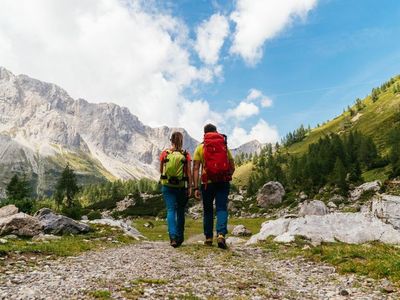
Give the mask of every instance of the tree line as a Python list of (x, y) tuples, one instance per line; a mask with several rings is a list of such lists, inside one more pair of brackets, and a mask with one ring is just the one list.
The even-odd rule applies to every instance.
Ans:
[[(298, 156), (287, 153), (285, 148), (279, 148), (274, 151), (272, 146), (268, 145), (262, 150), (248, 184), (248, 195), (254, 195), (263, 184), (268, 181), (278, 181), (285, 185), (288, 190), (297, 191), (304, 191), (310, 194), (317, 194), (320, 188), (328, 184), (336, 186), (343, 195), (347, 194), (350, 183), (356, 184), (362, 181), (362, 172), (387, 165), (389, 162), (387, 158), (382, 158), (379, 154), (373, 139), (358, 132), (351, 132), (343, 137), (336, 134), (331, 134), (320, 138), (317, 143), (309, 145), (308, 151), (305, 154)], [(397, 154), (395, 146), (400, 148), (400, 125), (399, 130), (393, 133), (392, 162), (397, 162), (400, 166), (400, 156)]]
[(107, 201), (115, 203), (121, 200), (129, 194), (140, 198), (140, 193), (160, 193), (159, 187), (157, 182), (153, 180), (145, 178), (138, 180), (129, 180), (125, 181), (117, 180), (113, 182), (107, 182), (96, 184), (92, 184), (85, 186), (79, 186), (76, 175), (73, 169), (67, 164), (61, 173), (58, 179), (52, 196), (48, 199), (39, 201), (34, 197), (31, 184), (24, 174), (18, 176), (16, 173), (10, 180), (6, 188), (6, 199), (1, 201), (0, 206), (11, 204), (15, 205), (23, 212), (32, 213), (41, 207), (41, 204), (53, 206), (58, 211), (75, 218), (79, 218), (82, 212), (82, 208), (90, 206), (97, 202)]

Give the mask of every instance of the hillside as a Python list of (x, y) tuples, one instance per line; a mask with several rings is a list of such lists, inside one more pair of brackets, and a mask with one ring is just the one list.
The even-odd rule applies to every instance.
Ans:
[[(340, 115), (311, 130), (304, 139), (291, 145), (282, 150), (292, 154), (297, 155), (304, 154), (308, 149), (309, 145), (316, 143), (320, 138), (333, 133), (342, 135), (351, 131), (358, 131), (373, 138), (381, 155), (388, 155), (388, 147), (387, 143), (389, 131), (392, 127), (396, 117), (396, 113), (400, 111), (400, 92), (394, 93), (393, 86), (400, 86), (400, 75), (381, 86), (387, 85), (387, 87), (377, 93), (375, 101), (372, 100), (372, 94), (351, 106), (350, 108), (352, 112), (348, 109)], [(235, 183), (240, 186), (246, 183), (252, 170), (251, 163), (242, 166), (235, 175)], [(386, 179), (385, 169), (376, 169), (363, 174), (364, 180)]]

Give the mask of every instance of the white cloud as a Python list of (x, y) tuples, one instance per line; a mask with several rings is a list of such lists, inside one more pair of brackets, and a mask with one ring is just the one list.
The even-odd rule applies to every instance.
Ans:
[(231, 15), (231, 19), (236, 25), (233, 39), (233, 43), (230, 49), (231, 53), (240, 55), (248, 64), (253, 65), (257, 63), (262, 57), (262, 48), (265, 41), (273, 38), (287, 26), (291, 24), (296, 18), (305, 18), (310, 10), (314, 8), (318, 0), (237, 0), (235, 10)]
[(233, 109), (229, 109), (226, 114), (227, 117), (233, 117), (239, 120), (243, 120), (252, 116), (259, 114), (259, 108), (253, 103), (243, 101), (242, 100), (237, 107)]
[(56, 83), (67, 90), (74, 98), (81, 97), (93, 102), (104, 101), (114, 102), (127, 107), (145, 123), (153, 126), (164, 125), (186, 125), (178, 122), (183, 103), (187, 100), (182, 96), (185, 89), (199, 82), (211, 82), (215, 73), (207, 67), (195, 67), (190, 63), (191, 48), (185, 24), (172, 16), (156, 10), (145, 10), (139, 0), (122, 1), (118, 0), (17, 0), (2, 0), (0, 4), (0, 65), (8, 68), (15, 73), (23, 73), (39, 79)]
[(250, 89), (249, 92), (248, 96), (246, 98), (247, 101), (259, 101), (261, 105), (261, 106), (265, 108), (270, 107), (273, 105), (273, 101), (269, 97), (265, 96), (262, 92), (256, 89)]
[(241, 127), (235, 127), (232, 132), (230, 139), (230, 147), (235, 148), (242, 144), (253, 140), (257, 140), (262, 143), (274, 143), (278, 142), (280, 138), (277, 128), (268, 124), (264, 119), (260, 119), (257, 124), (250, 129), (250, 131), (247, 131)]
[(201, 60), (208, 64), (212, 65), (217, 63), (219, 58), (220, 51), (225, 39), (229, 33), (229, 24), (227, 19), (225, 16), (218, 14), (213, 14), (209, 20), (203, 22), (197, 29), (197, 38), (195, 48)]
[(179, 123), (185, 125), (185, 129), (190, 132), (192, 136), (198, 140), (202, 140), (203, 134), (203, 126), (208, 123), (212, 123), (217, 126), (224, 121), (223, 120), (221, 115), (211, 110), (209, 106), (208, 102), (199, 100), (190, 102), (186, 100), (182, 106), (182, 112), (179, 118)]

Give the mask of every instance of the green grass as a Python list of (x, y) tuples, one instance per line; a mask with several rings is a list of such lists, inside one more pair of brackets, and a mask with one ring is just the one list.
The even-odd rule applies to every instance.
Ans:
[(376, 279), (387, 278), (400, 285), (400, 249), (395, 246), (375, 242), (366, 244), (359, 245), (339, 243), (328, 243), (315, 247), (303, 248), (308, 242), (300, 238), (296, 238), (296, 242), (290, 244), (290, 245), (274, 243), (271, 238), (266, 241), (259, 244), (266, 250), (273, 253), (279, 258), (288, 258), (301, 256), (312, 261), (327, 263), (335, 266), (339, 273), (352, 273), (369, 277)]
[(107, 247), (114, 247), (117, 245), (122, 245), (136, 242), (133, 238), (124, 235), (122, 231), (111, 227), (99, 225), (92, 225), (93, 231), (87, 234), (74, 236), (66, 235), (57, 240), (53, 240), (46, 242), (33, 241), (30, 239), (25, 239), (9, 240), (8, 243), (0, 245), (0, 256), (2, 256), (17, 253), (28, 253), (44, 255), (65, 256), (71, 256), (79, 254), (86, 251)]
[(96, 299), (103, 299), (101, 300), (111, 299), (111, 295), (110, 291), (106, 290), (95, 290), (97, 291), (93, 291), (89, 292), (89, 296), (90, 296)]
[[(132, 225), (136, 228), (146, 237), (150, 240), (155, 241), (166, 241), (169, 239), (167, 230), (168, 232), (167, 224), (165, 220), (158, 220), (146, 218), (140, 218), (132, 220)], [(254, 233), (260, 232), (261, 224), (267, 219), (263, 218), (246, 219), (230, 218), (228, 224), (233, 226), (241, 224), (246, 227)], [(186, 240), (191, 237), (196, 235), (203, 234), (203, 226), (202, 219), (196, 220), (190, 219), (192, 218), (187, 218), (185, 222), (185, 238)], [(149, 222), (149, 221), (154, 224), (154, 228), (147, 228), (143, 225)]]
[(145, 284), (152, 285), (163, 285), (168, 283), (168, 281), (164, 279), (145, 278), (139, 278), (130, 282), (132, 283), (130, 284), (135, 285)]

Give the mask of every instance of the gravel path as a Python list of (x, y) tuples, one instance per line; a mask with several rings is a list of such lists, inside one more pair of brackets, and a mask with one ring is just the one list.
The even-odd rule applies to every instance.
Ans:
[[(265, 253), (261, 249), (239, 246), (227, 251), (195, 245), (184, 246), (179, 249), (173, 249), (165, 242), (143, 242), (137, 244), (95, 252), (88, 252), (80, 256), (40, 262), (30, 266), (24, 259), (9, 266), (4, 274), (0, 274), (0, 299), (92, 299), (110, 293), (112, 299), (289, 299), (400, 299), (398, 292), (390, 294), (381, 294), (379, 282), (359, 277), (338, 275), (332, 267), (308, 262), (300, 259), (290, 260), (276, 260), (271, 253)], [(349, 297), (340, 295), (348, 293)]]

